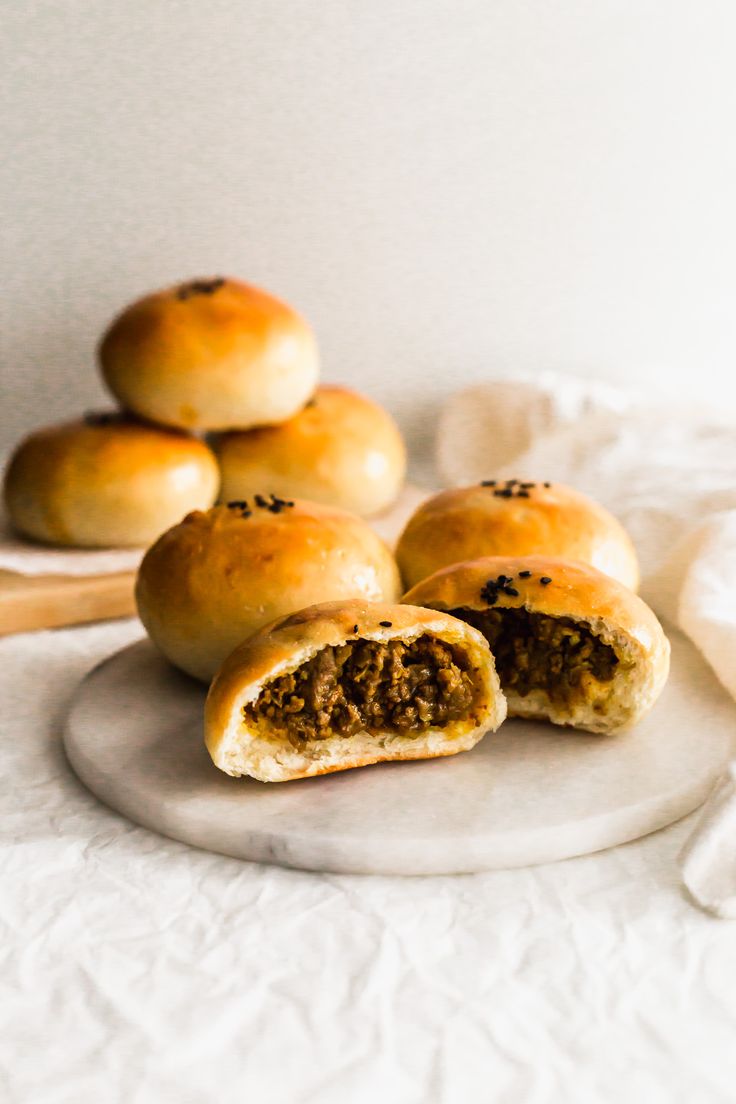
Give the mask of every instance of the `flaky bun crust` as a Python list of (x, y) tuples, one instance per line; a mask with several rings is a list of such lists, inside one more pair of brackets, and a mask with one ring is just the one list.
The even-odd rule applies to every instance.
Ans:
[(36, 540), (59, 545), (87, 547), (146, 546), (190, 510), (208, 508), (216, 497), (220, 475), (212, 451), (201, 441), (186, 434), (146, 424), (125, 416), (103, 414), (44, 428), (30, 434), (15, 450), (5, 475), (4, 494), (8, 515), (19, 532)]
[(396, 600), (400, 589), (399, 573), (389, 549), (362, 519), (323, 505), (299, 500), (274, 512), (251, 501), (249, 510), (220, 506), (190, 515), (164, 535), (147, 551), (137, 575), (136, 594), (139, 615), (151, 638), (172, 663), (195, 677), (208, 682), (229, 653), (241, 642), (268, 622), (318, 601), (358, 597), (370, 600)]
[[(205, 708), (205, 742), (215, 765), (232, 776), (249, 775), (263, 781), (286, 781), (392, 760), (423, 759), (450, 755), (471, 748), (489, 728), (495, 730), (505, 717), (505, 704), (488, 646), (482, 635), (458, 619), (432, 611), (396, 604), (351, 601), (314, 605), (266, 627), (239, 647), (226, 661), (211, 685)], [(282, 737), (266, 737), (243, 718), (243, 707), (257, 698), (264, 684), (299, 667), (322, 649), (355, 640), (387, 641), (396, 639), (409, 642), (426, 633), (462, 648), (469, 660), (476, 692), (472, 714), (441, 729), (431, 728), (413, 738), (392, 732), (329, 738), (297, 750)]]
[(304, 409), (281, 425), (225, 434), (215, 444), (222, 477), (221, 501), (245, 497), (265, 487), (281, 496), (307, 498), (366, 516), (377, 514), (391, 505), (398, 495), (404, 480), (406, 465), (406, 448), (395, 422), (381, 406), (357, 392), (333, 384), (319, 387)]
[(109, 327), (98, 350), (102, 374), (111, 392), (125, 407), (162, 424), (190, 429), (219, 430), (280, 422), (294, 415), (311, 395), (318, 379), (318, 355), (313, 333), (302, 317), (286, 304), (262, 290), (234, 279), (217, 278), (210, 280), (196, 280), (150, 294), (129, 306)]
[[(612, 693), (602, 712), (582, 703), (572, 711), (553, 706), (545, 695), (534, 692), (522, 697), (506, 689), (510, 716), (544, 718), (602, 734), (630, 726), (651, 708), (664, 687), (669, 672), (670, 644), (657, 618), (647, 604), (622, 583), (588, 565), (547, 557), (507, 557), (494, 556), (452, 565), (435, 573), (410, 589), (401, 601), (444, 611), (520, 608), (552, 617), (562, 617), (587, 624), (594, 634), (613, 647), (621, 662), (611, 687)], [(487, 599), (486, 584), (503, 576), (512, 580), (509, 586), (494, 588), (492, 605)], [(519, 593), (512, 595), (505, 592), (509, 587)], [(532, 573), (522, 578), (521, 571)]]
[(635, 550), (625, 529), (608, 511), (588, 497), (563, 484), (521, 483), (514, 481), (513, 488), (501, 483), (477, 485), (447, 490), (425, 501), (408, 522), (398, 542), (396, 555), (406, 586), (413, 586), (442, 567), (484, 556), (546, 555), (588, 563), (635, 590), (638, 586), (639, 572)]

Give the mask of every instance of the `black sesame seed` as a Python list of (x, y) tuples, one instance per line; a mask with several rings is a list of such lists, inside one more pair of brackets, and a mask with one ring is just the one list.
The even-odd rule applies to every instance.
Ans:
[(547, 481), (546, 480), (543, 484), (543, 485), (545, 488), (549, 488), (551, 487), (551, 483)]
[(512, 577), (508, 577), (504, 574), (498, 574), (496, 582), (501, 586), (508, 582), (511, 582)]
[(510, 479), (506, 480), (506, 486), (508, 487), (512, 487), (518, 483), (520, 482), (516, 479)]
[(497, 489), (493, 492), (494, 496), (509, 499), (513, 497), (513, 490), (509, 487), (505, 487), (507, 488)]
[(179, 287), (176, 292), (176, 297), (180, 300), (187, 300), (191, 295), (202, 294), (209, 295), (215, 292), (225, 283), (225, 278), (218, 277), (211, 280), (196, 280)]
[(392, 622), (390, 621), (381, 621), (380, 620), (379, 625), (383, 627), (392, 627)]
[(544, 586), (545, 586), (551, 583), (552, 581), (551, 577), (546, 576), (542, 576), (540, 579), (540, 583)]
[(227, 508), (234, 509), (247, 509), (248, 505), (246, 500), (232, 500), (227, 503)]
[(498, 598), (498, 585), (496, 581), (489, 579), (482, 588), (480, 592), (480, 597), (490, 605), (495, 604)]
[(481, 486), (491, 487), (495, 487), (497, 482), (494, 478), (491, 480), (485, 480), (481, 481)]
[(522, 578), (528, 578), (532, 576), (532, 572), (529, 570), (524, 570), (520, 572), (519, 573), (519, 577)]
[(519, 596), (519, 591), (515, 588), (511, 586), (506, 586), (503, 590), (505, 595), (515, 597)]
[(271, 503), (267, 502), (263, 497), (259, 495), (255, 496), (257, 505), (268, 510), (273, 513), (278, 514), (284, 509), (289, 508), (294, 506), (294, 501), (283, 499), (272, 493), (270, 495)]
[(530, 498), (530, 493), (526, 490), (519, 490), (517, 493), (516, 497), (521, 498)]
[(356, 634), (357, 634), (359, 630), (359, 627), (356, 623), (353, 627), (353, 633)]
[(533, 482), (523, 482), (519, 485), (524, 489), (530, 489), (535, 487), (537, 485)]

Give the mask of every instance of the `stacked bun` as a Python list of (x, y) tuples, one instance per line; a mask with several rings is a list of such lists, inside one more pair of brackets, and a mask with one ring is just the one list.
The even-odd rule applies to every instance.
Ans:
[(322, 384), (298, 414), (282, 424), (223, 434), (215, 445), (222, 476), (221, 500), (246, 497), (266, 487), (280, 495), (303, 497), (367, 516), (378, 514), (391, 505), (400, 492), (406, 470), (406, 449), (399, 430), (390, 415), (374, 401), (347, 388)]
[[(369, 400), (343, 388), (318, 388), (319, 360), (315, 337), (308, 323), (287, 304), (259, 288), (229, 277), (190, 280), (145, 296), (126, 308), (109, 326), (99, 345), (99, 364), (104, 381), (121, 408), (35, 431), (18, 445), (6, 472), (4, 494), (7, 513), (15, 528), (26, 537), (51, 544), (85, 547), (147, 545), (192, 510), (207, 510), (217, 499), (221, 474), (210, 444), (222, 460), (224, 501), (256, 495), (296, 496), (367, 515), (384, 509), (398, 494), (404, 477), (405, 453), (400, 434), (386, 412)], [(197, 433), (226, 433), (206, 444)]]
[(218, 277), (210, 280), (196, 280), (153, 293), (130, 305), (110, 326), (99, 345), (101, 372), (111, 392), (123, 406), (143, 417), (162, 424), (188, 430), (223, 430), (279, 423), (296, 414), (313, 393), (319, 374), (317, 347), (311, 328), (292, 308), (266, 292), (237, 280)]
[(220, 481), (215, 458), (207, 445), (196, 437), (148, 424), (123, 413), (94, 414), (32, 432), (16, 449), (5, 475), (5, 502), (11, 519), (19, 532), (38, 541), (58, 545), (86, 547), (144, 546), (191, 509), (206, 509), (214, 501)]

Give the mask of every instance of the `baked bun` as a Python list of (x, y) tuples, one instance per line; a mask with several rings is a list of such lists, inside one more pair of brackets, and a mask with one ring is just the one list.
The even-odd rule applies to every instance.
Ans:
[(272, 620), (319, 601), (358, 597), (367, 600), (397, 600), (400, 590), (398, 570), (389, 549), (362, 519), (326, 506), (304, 501), (288, 501), (258, 495), (246, 502), (242, 501), (191, 514), (167, 532), (146, 553), (137, 576), (136, 597), (139, 615), (152, 640), (173, 664), (199, 679), (208, 682), (229, 653), (247, 637)]
[(211, 685), (205, 708), (205, 742), (215, 765), (232, 776), (249, 775), (262, 781), (287, 781), (390, 760), (424, 759), (450, 755), (472, 748), (489, 728), (496, 729), (504, 719), (506, 708), (488, 646), (480, 633), (451, 616), (409, 606), (348, 601), (315, 605), (268, 626), (245, 642), (229, 657)]
[(193, 280), (149, 295), (128, 307), (112, 324), (103, 337), (99, 352), (102, 373), (109, 388), (122, 405), (151, 420), (177, 427), (205, 430), (241, 428), (282, 421), (294, 415), (311, 395), (318, 379), (318, 357), (315, 339), (309, 326), (293, 309), (262, 290), (232, 279)]
[(548, 555), (588, 563), (635, 590), (639, 580), (638, 562), (632, 542), (621, 524), (604, 507), (564, 484), (513, 480), (501, 482), (489, 480), (481, 484), (444, 491), (424, 502), (409, 520), (398, 542), (396, 555), (406, 586), (411, 587), (444, 566), (490, 555)]
[(653, 611), (626, 586), (590, 566), (546, 557), (489, 557), (447, 567), (413, 587), (404, 597), (404, 602), (450, 612), (484, 632), (493, 653), (511, 716), (548, 719), (556, 724), (570, 725), (596, 733), (606, 733), (630, 726), (652, 708), (668, 677), (670, 645)]
[(396, 499), (403, 483), (406, 466), (406, 452), (403, 440), (394, 421), (382, 407), (364, 396), (343, 387), (323, 385), (297, 415), (280, 425), (224, 434), (215, 446), (221, 469), (222, 482), (221, 499), (245, 498), (265, 486), (280, 496), (306, 498), (368, 516), (381, 512)]
[(8, 514), (15, 528), (28, 537), (53, 544), (86, 547), (146, 546), (190, 510), (209, 508), (218, 493), (219, 474), (214, 455), (202, 441), (182, 433), (142, 423), (124, 415), (104, 413), (34, 431), (16, 448), (5, 475), (4, 494)]

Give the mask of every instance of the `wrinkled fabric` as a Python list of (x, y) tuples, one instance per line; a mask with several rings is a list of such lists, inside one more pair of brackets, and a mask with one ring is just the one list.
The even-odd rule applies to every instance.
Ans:
[(123, 549), (71, 549), (37, 544), (25, 539), (13, 529), (8, 519), (0, 509), (0, 569), (8, 570), (30, 575), (63, 574), (80, 576), (136, 570), (145, 551), (139, 548)]
[(251, 1098), (262, 1104), (355, 1104), (490, 1101), (588, 1102), (629, 1100), (665, 1104), (733, 1100), (736, 948), (732, 925), (714, 922), (692, 907), (680, 889), (676, 855), (691, 828), (688, 822), (611, 851), (538, 868), (467, 876), (410, 879), (322, 875), (243, 863), (186, 847), (137, 827), (99, 804), (70, 774), (59, 739), (67, 700), (89, 667), (142, 634), (137, 622), (123, 622), (11, 637), (0, 641), (3, 693), (1, 894), (0, 1099), (9, 1104), (88, 1104), (238, 1104)]
[[(696, 823), (696, 816), (627, 846), (543, 867), (454, 877), (402, 878), (322, 875), (245, 863), (196, 850), (147, 832), (102, 806), (73, 776), (64, 757), (60, 736), (66, 705), (80, 679), (96, 663), (143, 634), (139, 623), (131, 620), (0, 639), (0, 679), (3, 697), (0, 788), (0, 1099), (5, 1104), (243, 1104), (427, 1104), (477, 1101), (510, 1104), (732, 1104), (736, 1079), (736, 929), (695, 909), (681, 886), (677, 857)], [(719, 603), (718, 573), (714, 571), (709, 601)], [(614, 409), (626, 399), (603, 389)]]

